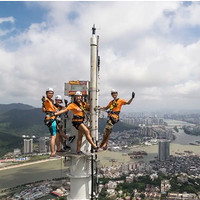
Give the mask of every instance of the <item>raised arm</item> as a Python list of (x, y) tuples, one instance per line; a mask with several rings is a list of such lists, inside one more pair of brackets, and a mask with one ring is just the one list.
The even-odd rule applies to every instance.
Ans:
[(44, 96), (41, 98), (42, 104), (42, 112), (46, 112), (45, 105), (44, 107), (44, 103), (46, 99)]
[(132, 92), (132, 97), (129, 101), (124, 104), (128, 105), (131, 104), (132, 101), (135, 96), (135, 94), (136, 93)]

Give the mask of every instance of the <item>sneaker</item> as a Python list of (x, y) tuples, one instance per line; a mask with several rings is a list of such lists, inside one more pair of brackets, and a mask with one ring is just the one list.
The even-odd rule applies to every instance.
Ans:
[(68, 143), (72, 143), (75, 138), (75, 136), (70, 136), (68, 140), (70, 142)]
[(80, 151), (75, 154), (79, 155), (86, 155), (81, 151)]
[(56, 153), (65, 152), (67, 152), (63, 149), (62, 149), (58, 151), (57, 149)]
[(66, 150), (70, 150), (71, 148), (71, 147), (66, 145), (66, 146), (63, 147), (65, 151)]

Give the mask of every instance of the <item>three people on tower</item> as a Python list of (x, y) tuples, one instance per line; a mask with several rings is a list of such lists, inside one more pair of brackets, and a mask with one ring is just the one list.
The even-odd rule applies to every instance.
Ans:
[(50, 157), (56, 157), (55, 150), (55, 144), (57, 147), (57, 152), (61, 152), (65, 151), (61, 148), (61, 143), (66, 151), (67, 148), (71, 148), (65, 144), (68, 139), (71, 144), (76, 136), (69, 137), (63, 132), (62, 125), (62, 121), (60, 118), (61, 115), (70, 111), (73, 113), (72, 122), (73, 126), (78, 130), (78, 135), (76, 153), (79, 155), (85, 154), (81, 151), (82, 139), (83, 135), (84, 135), (95, 151), (103, 150), (107, 150), (108, 146), (108, 142), (114, 125), (119, 121), (119, 116), (121, 109), (123, 105), (129, 105), (132, 101), (135, 96), (135, 92), (132, 92), (132, 96), (129, 101), (123, 100), (125, 99), (118, 98), (118, 91), (114, 89), (111, 90), (111, 95), (113, 99), (108, 104), (106, 107), (98, 107), (101, 109), (108, 112), (108, 119), (105, 127), (103, 133), (103, 138), (101, 142), (99, 148), (93, 141), (90, 132), (84, 122), (85, 111), (89, 111), (90, 107), (87, 103), (82, 100), (82, 92), (77, 91), (74, 96), (74, 101), (66, 107), (61, 105), (62, 99), (60, 95), (57, 95), (55, 99), (55, 105), (53, 98), (54, 92), (52, 88), (48, 88), (46, 91), (46, 97), (41, 98), (43, 102), (42, 107), (42, 111), (46, 113), (45, 123), (49, 128), (51, 135), (50, 148), (51, 146), (51, 153)]

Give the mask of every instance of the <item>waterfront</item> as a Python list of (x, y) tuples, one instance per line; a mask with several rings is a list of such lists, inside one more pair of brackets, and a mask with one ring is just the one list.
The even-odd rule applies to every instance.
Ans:
[[(187, 145), (190, 143), (196, 143), (196, 141), (200, 141), (200, 136), (188, 135), (182, 130), (184, 129), (179, 129), (179, 132), (174, 132), (175, 137), (176, 135), (176, 141), (175, 139), (172, 143), (178, 144)], [(194, 124), (189, 123), (181, 121), (173, 120), (164, 120), (168, 123), (168, 127), (173, 128), (174, 126), (181, 125), (181, 126), (185, 125), (189, 125), (194, 126)]]
[[(66, 168), (63, 164), (63, 160), (57, 160), (49, 162), (43, 163), (22, 167), (11, 169), (0, 171), (0, 189), (14, 187), (18, 185), (32, 182), (40, 180), (43, 180), (55, 178), (59, 178), (63, 176), (66, 176)], [(145, 151), (149, 154), (142, 159), (138, 159), (136, 160), (130, 159), (128, 155), (124, 156), (123, 153), (119, 152), (112, 152), (108, 151), (104, 153), (99, 153), (98, 156), (101, 162), (101, 165), (106, 166), (110, 166), (113, 164), (117, 164), (122, 162), (137, 161), (142, 160), (146, 162), (153, 160), (155, 156), (157, 156), (158, 149), (158, 145), (154, 145), (150, 146), (138, 146), (137, 148), (133, 148), (133, 150), (143, 150)], [(200, 147), (198, 146), (188, 145), (184, 145), (172, 143), (170, 146), (170, 154), (174, 155), (176, 151), (177, 152), (184, 152), (185, 150), (189, 150), (194, 152), (195, 153), (200, 154)], [(110, 162), (111, 158), (117, 161), (116, 163), (114, 162), (115, 163)]]
[[(4, 170), (0, 171), (0, 189), (14, 187), (18, 185), (24, 184), (36, 181), (62, 177), (66, 175), (66, 168), (63, 164), (63, 160), (54, 160), (54, 161), (30, 165), (17, 168), (9, 169)], [(125, 163), (125, 162), (142, 160), (148, 162), (154, 159), (158, 152), (158, 145), (153, 145), (151, 146), (137, 146), (131, 149), (138, 152), (140, 150), (145, 151), (149, 154), (142, 159), (134, 160), (130, 159), (128, 155), (124, 155), (122, 152), (109, 152), (111, 151), (103, 152), (98, 154), (98, 158), (102, 166), (111, 166), (112, 164)], [(190, 142), (194, 142), (198, 140), (200, 141), (200, 136), (194, 136), (186, 135), (181, 128), (176, 135), (177, 139), (170, 144), (170, 154), (174, 155), (176, 151), (177, 152), (183, 152), (186, 150), (192, 151), (197, 154), (200, 154), (200, 146), (188, 145)], [(116, 162), (110, 162), (111, 159), (118, 161)]]
[(42, 180), (57, 178), (59, 178), (65, 175), (65, 170), (63, 170), (63, 164), (61, 160), (57, 160), (53, 161), (36, 164), (34, 164), (27, 166), (16, 168), (4, 170), (0, 171), (0, 189), (8, 188), (23, 184), (32, 182)]

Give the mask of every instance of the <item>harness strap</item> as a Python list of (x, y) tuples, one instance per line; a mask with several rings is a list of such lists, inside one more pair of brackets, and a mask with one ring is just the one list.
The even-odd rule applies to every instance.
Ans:
[(112, 100), (111, 107), (110, 105), (110, 110), (114, 110), (112, 109), (117, 106), (117, 102), (119, 99), (118, 97), (116, 100)]
[(48, 116), (53, 117), (55, 113), (55, 112), (52, 111), (48, 111), (47, 110), (46, 115), (50, 115)]
[(73, 119), (84, 119), (84, 117), (77, 115), (73, 115)]
[(73, 115), (72, 121), (84, 121), (84, 117), (76, 115)]
[(84, 112), (86, 108), (85, 103), (86, 102), (81, 101), (83, 105), (82, 107), (77, 101), (73, 102)]
[(120, 113), (120, 111), (112, 111), (111, 109), (110, 113), (113, 114), (119, 115)]

